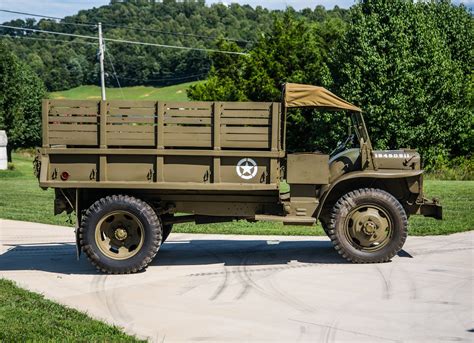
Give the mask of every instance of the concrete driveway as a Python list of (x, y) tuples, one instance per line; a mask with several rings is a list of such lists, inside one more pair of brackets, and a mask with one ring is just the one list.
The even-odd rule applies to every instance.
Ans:
[(473, 258), (474, 232), (434, 237), (409, 237), (404, 250), (390, 263), (371, 265), (357, 265), (346, 263), (335, 253), (328, 239), (321, 237), (292, 237), (173, 234), (163, 246), (151, 266), (144, 272), (132, 275), (103, 275), (96, 272), (84, 257), (76, 261), (73, 232), (71, 228), (6, 220), (0, 220), (0, 277), (14, 280), (24, 287), (42, 293), (49, 298), (87, 312), (91, 315), (122, 327), (128, 332), (153, 341), (302, 341), (325, 342), (343, 341), (372, 342), (397, 342), (474, 341), (473, 284)]

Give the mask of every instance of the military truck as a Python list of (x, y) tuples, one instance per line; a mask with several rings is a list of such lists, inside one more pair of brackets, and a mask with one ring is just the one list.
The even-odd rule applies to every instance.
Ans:
[[(374, 263), (388, 261), (400, 251), (406, 239), (408, 216), (416, 214), (442, 219), (442, 208), (436, 200), (429, 201), (424, 196), (420, 155), (413, 149), (383, 151), (373, 150), (361, 109), (321, 87), (289, 83), (284, 86), (281, 102), (205, 102), (58, 100), (44, 100), (42, 114), (43, 141), (34, 164), (40, 187), (55, 189), (54, 213), (76, 213), (76, 244), (99, 270), (109, 273), (133, 273), (145, 268), (153, 259), (175, 224), (184, 222), (211, 223), (242, 219), (250, 221), (274, 221), (295, 225), (314, 225), (318, 219), (342, 258), (357, 263)], [(351, 132), (330, 155), (317, 152), (286, 153), (287, 113), (288, 109), (308, 107), (346, 112), (351, 121)]]

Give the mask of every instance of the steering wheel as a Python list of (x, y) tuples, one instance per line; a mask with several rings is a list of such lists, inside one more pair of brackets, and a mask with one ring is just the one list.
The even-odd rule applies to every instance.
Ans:
[(340, 152), (345, 150), (352, 145), (355, 135), (354, 134), (350, 134), (343, 142), (339, 142), (337, 146), (330, 154), (330, 156), (333, 156), (339, 153)]

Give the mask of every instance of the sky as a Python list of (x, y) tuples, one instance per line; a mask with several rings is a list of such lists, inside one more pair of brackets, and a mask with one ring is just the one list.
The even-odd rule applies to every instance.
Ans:
[[(62, 17), (75, 14), (80, 10), (103, 6), (109, 3), (109, 0), (18, 0), (0, 0), (0, 9), (4, 9), (58, 17)], [(254, 7), (258, 5), (271, 9), (283, 9), (289, 5), (298, 10), (307, 7), (313, 8), (318, 5), (322, 5), (328, 8), (332, 8), (336, 5), (343, 8), (349, 8), (356, 0), (318, 0), (314, 1), (302, 0), (214, 0), (206, 0), (207, 4), (221, 2), (225, 3), (236, 2), (243, 4), (249, 4)], [(25, 16), (0, 12), (0, 23), (18, 18), (25, 18)], [(461, 2), (470, 7), (474, 7), (474, 0), (454, 0), (455, 4)]]

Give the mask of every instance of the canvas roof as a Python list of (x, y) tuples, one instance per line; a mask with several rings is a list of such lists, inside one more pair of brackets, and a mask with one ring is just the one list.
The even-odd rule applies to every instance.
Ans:
[(287, 108), (298, 107), (316, 107), (334, 110), (345, 110), (361, 112), (360, 108), (340, 98), (325, 88), (316, 86), (292, 83), (286, 83), (284, 93), (284, 103)]

